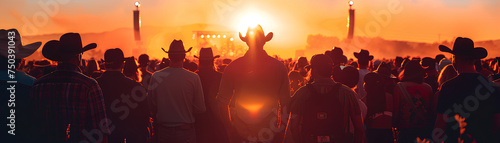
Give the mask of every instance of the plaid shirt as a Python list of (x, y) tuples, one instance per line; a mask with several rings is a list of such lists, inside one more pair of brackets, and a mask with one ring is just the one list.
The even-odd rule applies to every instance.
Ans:
[[(76, 65), (64, 63), (60, 63), (55, 71), (37, 80), (34, 84), (31, 99), (33, 104), (37, 119), (33, 120), (40, 126), (41, 141), (58, 142), (73, 142), (88, 141), (93, 142), (94, 140), (99, 142), (99, 136), (106, 142), (106, 133), (109, 133), (102, 91), (95, 80), (82, 74), (80, 70)], [(69, 127), (69, 139), (65, 132)], [(91, 137), (90, 140), (87, 136)]]

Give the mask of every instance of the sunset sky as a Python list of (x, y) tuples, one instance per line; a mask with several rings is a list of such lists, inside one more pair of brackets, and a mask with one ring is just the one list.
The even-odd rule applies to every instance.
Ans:
[[(274, 32), (274, 41), (281, 43), (288, 42), (294, 44), (293, 48), (305, 47), (307, 34), (320, 34), (328, 36), (334, 36), (344, 39), (347, 33), (348, 0), (207, 0), (141, 0), (141, 18), (143, 27), (172, 27), (190, 24), (203, 23), (220, 25), (228, 27), (230, 31), (241, 31), (250, 23), (257, 23), (262, 25), (265, 32)], [(422, 42), (435, 42), (439, 40), (450, 40), (458, 36), (465, 36), (477, 41), (481, 40), (500, 39), (500, 1), (491, 0), (354, 0), (354, 8), (356, 12), (355, 36), (381, 37), (386, 39)], [(136, 0), (4, 0), (0, 6), (1, 27), (5, 29), (10, 28), (18, 28), (23, 35), (37, 35), (54, 33), (77, 32), (81, 33), (110, 31), (115, 29), (132, 27), (132, 12), (135, 8), (133, 4)]]

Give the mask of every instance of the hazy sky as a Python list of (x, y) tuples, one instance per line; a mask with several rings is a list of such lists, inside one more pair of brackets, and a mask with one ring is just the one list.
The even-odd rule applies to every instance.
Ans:
[[(218, 24), (229, 27), (234, 31), (241, 31), (244, 22), (261, 23), (265, 32), (274, 31), (274, 41), (294, 43), (298, 47), (305, 47), (307, 34), (322, 34), (328, 36), (336, 36), (342, 39), (346, 37), (347, 33), (346, 23), (349, 6), (347, 0), (209, 0), (141, 0), (141, 10), (142, 26), (175, 26), (198, 23)], [(492, 0), (354, 0), (354, 8), (356, 12), (356, 25), (355, 36), (381, 37), (387, 39), (427, 42), (434, 42), (439, 40), (450, 40), (458, 36), (465, 36), (475, 40), (500, 39), (500, 2)], [(15, 28), (20, 29), (22, 35), (35, 35), (53, 33), (76, 32), (96, 32), (109, 31), (119, 28), (132, 27), (132, 12), (135, 0), (2, 0), (0, 7), (0, 28)]]

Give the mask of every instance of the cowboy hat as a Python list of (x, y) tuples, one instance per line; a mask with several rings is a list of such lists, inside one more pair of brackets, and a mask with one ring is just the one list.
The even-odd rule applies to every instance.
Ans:
[(201, 48), (200, 51), (200, 57), (199, 57), (195, 55), (194, 57), (199, 59), (200, 60), (212, 60), (216, 58), (218, 58), (221, 56), (219, 55), (213, 56), (213, 52), (211, 48), (210, 47), (208, 48)]
[(190, 47), (187, 51), (184, 49), (184, 45), (182, 41), (183, 40), (173, 40), (169, 48), (169, 51), (167, 51), (163, 48), (161, 48), (165, 53), (174, 54), (184, 54), (190, 51), (191, 51), (192, 47)]
[(365, 59), (368, 60), (368, 61), (373, 60), (374, 57), (371, 55), (369, 55), (369, 51), (362, 49), (361, 49), (359, 53), (355, 52), (354, 51), (354, 56), (359, 60)]
[(443, 52), (447, 52), (457, 56), (462, 57), (468, 59), (482, 59), (486, 57), (488, 53), (487, 54), (487, 50), (481, 47), (474, 47), (474, 42), (470, 39), (469, 38), (457, 37), (455, 41), (453, 46), (453, 50), (444, 45), (439, 45), (439, 50)]
[(89, 50), (93, 49), (97, 47), (97, 44), (93, 43), (89, 44), (84, 47), (82, 47), (82, 41), (79, 33), (67, 33), (63, 35), (62, 35), (59, 40), (52, 40), (46, 43), (43, 48), (42, 51), (43, 56), (50, 60), (55, 61), (65, 61), (69, 60), (75, 56)]
[(273, 37), (273, 32), (271, 32), (266, 35), (264, 35), (264, 32), (261, 26), (262, 25), (258, 25), (254, 27), (248, 27), (248, 29), (245, 37), (242, 36), (241, 32), (239, 32), (239, 36), (242, 41), (245, 42), (249, 42), (249, 38), (251, 37), (256, 39), (256, 41), (259, 41), (264, 40), (262, 41), (266, 42), (270, 41)]
[(21, 38), (21, 37), (17, 29), (11, 29), (7, 30), (3, 29), (0, 29), (0, 55), (4, 57), (8, 57), (10, 55), (9, 53), (9, 49), (13, 49), (15, 53), (16, 54), (12, 54), (15, 55), (14, 59), (20, 59), (25, 58), (31, 55), (40, 47), (42, 43), (40, 42), (36, 42), (25, 45), (22, 45)]

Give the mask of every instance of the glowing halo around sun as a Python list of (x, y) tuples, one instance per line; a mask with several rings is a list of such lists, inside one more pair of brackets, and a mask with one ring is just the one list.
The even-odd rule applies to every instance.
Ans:
[(237, 14), (235, 20), (236, 18), (235, 24), (235, 28), (239, 33), (240, 31), (243, 36), (246, 34), (248, 28), (251, 27), (255, 27), (260, 24), (263, 28), (265, 32), (269, 31), (269, 27), (272, 27), (272, 18), (270, 18), (268, 14), (263, 11), (256, 9), (249, 9), (247, 10), (241, 11), (241, 13)]

